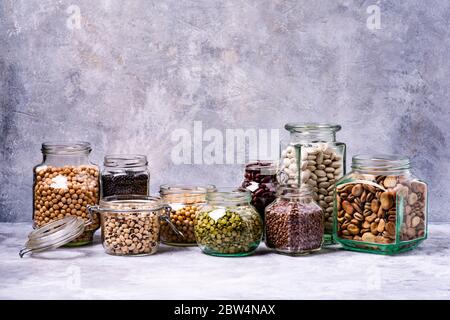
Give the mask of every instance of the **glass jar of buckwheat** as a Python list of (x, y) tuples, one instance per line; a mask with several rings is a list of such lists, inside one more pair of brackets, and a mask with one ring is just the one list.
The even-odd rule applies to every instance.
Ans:
[(92, 243), (93, 235), (100, 225), (98, 213), (90, 216), (87, 209), (88, 206), (97, 204), (99, 199), (99, 168), (90, 162), (89, 157), (91, 150), (91, 145), (86, 142), (47, 142), (42, 144), (43, 162), (33, 169), (34, 176), (33, 191), (33, 226), (37, 228), (68, 216), (75, 216), (85, 221), (85, 231), (79, 237), (67, 244), (67, 246), (77, 246)]
[(427, 237), (427, 185), (412, 174), (410, 170), (410, 162), (408, 158), (394, 155), (357, 155), (352, 158), (352, 171), (337, 182), (335, 200), (335, 223), (334, 232), (335, 240), (347, 249), (359, 251), (391, 254), (413, 249)]

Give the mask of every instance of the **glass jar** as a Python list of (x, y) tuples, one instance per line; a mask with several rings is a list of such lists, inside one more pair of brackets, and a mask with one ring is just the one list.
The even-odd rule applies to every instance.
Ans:
[(195, 236), (198, 245), (204, 253), (217, 256), (244, 256), (252, 254), (258, 246), (261, 240), (263, 231), (262, 226), (262, 219), (254, 207), (250, 204), (251, 194), (249, 191), (226, 190), (207, 192), (207, 203), (196, 216), (194, 227)]
[(102, 197), (105, 197), (115, 195), (128, 195), (132, 194), (141, 195), (149, 195), (150, 171), (149, 173), (147, 158), (145, 155), (139, 155), (132, 154), (128, 155), (106, 155), (104, 158), (104, 167), (101, 174), (101, 191)]
[(352, 158), (352, 171), (336, 183), (335, 226), (334, 230), (335, 238), (344, 248), (352, 250), (385, 254), (391, 254), (415, 248), (421, 242), (427, 237), (427, 185), (414, 176), (410, 170), (410, 162), (408, 158), (394, 155), (357, 155)]
[(250, 161), (245, 167), (244, 180), (241, 185), (241, 189), (250, 191), (252, 195), (251, 204), (256, 208), (258, 212), (264, 220), (264, 211), (267, 206), (275, 200), (277, 180), (276, 174), (277, 166), (275, 162), (262, 160)]
[(173, 229), (166, 221), (162, 221), (161, 226), (161, 240), (164, 244), (178, 246), (196, 246), (194, 231), (194, 221), (197, 213), (206, 202), (206, 195), (208, 191), (214, 191), (215, 187), (211, 185), (206, 187), (194, 186), (172, 185), (174, 186), (165, 185), (160, 186), (160, 194), (164, 203), (168, 205), (171, 209), (170, 216), (171, 221), (182, 234), (182, 236), (176, 233)]
[(333, 243), (333, 207), (335, 182), (345, 174), (346, 145), (344, 143), (336, 142), (336, 132), (340, 130), (342, 126), (333, 124), (295, 123), (290, 123), (285, 125), (285, 129), (290, 132), (290, 138), (288, 142), (281, 142), (281, 152), (278, 176), (278, 179), (281, 184), (289, 184), (298, 185), (303, 189), (312, 187), (314, 200), (318, 203), (323, 210), (325, 219), (325, 224), (324, 243), (329, 244)]
[(309, 253), (320, 250), (323, 242), (324, 228), (324, 216), (321, 208), (313, 199), (313, 192), (310, 190), (302, 190), (298, 187), (282, 186), (277, 190), (277, 199), (265, 209), (265, 224), (266, 246), (280, 253), (291, 255), (300, 255)]
[(98, 204), (99, 195), (99, 168), (90, 162), (89, 155), (92, 149), (90, 144), (86, 142), (47, 142), (42, 144), (43, 162), (33, 168), (33, 227), (36, 228), (71, 215), (82, 218), (88, 224), (82, 234), (66, 246), (78, 246), (92, 243), (93, 235), (100, 225), (98, 215), (93, 215), (91, 220), (86, 206)]
[(102, 243), (106, 253), (113, 255), (123, 255), (138, 256), (154, 254), (158, 248), (160, 236), (160, 219), (166, 216), (166, 208), (162, 203), (160, 198), (156, 197), (137, 195), (120, 195), (101, 198), (99, 206), (90, 207), (90, 211), (100, 213), (101, 219)]

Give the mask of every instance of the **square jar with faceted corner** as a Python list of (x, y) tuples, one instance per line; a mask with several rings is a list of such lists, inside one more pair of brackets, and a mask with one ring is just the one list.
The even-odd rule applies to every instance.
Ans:
[(337, 182), (335, 194), (334, 217), (334, 237), (345, 249), (382, 254), (393, 254), (413, 249), (419, 245), (427, 236), (427, 185), (410, 173), (410, 162), (408, 158), (392, 155), (359, 155), (352, 158), (352, 171)]
[(334, 194), (335, 182), (345, 174), (346, 162), (346, 144), (336, 141), (336, 132), (341, 129), (341, 125), (331, 124), (309, 123), (287, 123), (284, 128), (290, 132), (289, 141), (281, 141), (281, 150), (279, 167), (277, 179), (280, 184), (285, 184), (293, 186), (298, 186), (302, 189), (312, 189), (314, 200), (322, 208), (324, 215), (324, 244), (333, 244), (333, 228)]

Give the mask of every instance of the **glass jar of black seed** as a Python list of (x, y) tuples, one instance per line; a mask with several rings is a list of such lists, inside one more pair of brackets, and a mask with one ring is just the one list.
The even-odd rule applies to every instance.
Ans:
[(149, 195), (150, 173), (148, 167), (147, 157), (145, 155), (127, 154), (121, 154), (117, 155), (106, 155), (104, 158), (104, 166), (101, 175), (101, 196), (104, 197), (116, 195)]

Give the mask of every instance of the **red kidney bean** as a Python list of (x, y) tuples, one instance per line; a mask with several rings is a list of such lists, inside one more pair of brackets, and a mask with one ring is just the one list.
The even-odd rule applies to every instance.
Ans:
[(252, 199), (251, 203), (257, 210), (260, 214), (263, 219), (265, 207), (271, 203), (275, 200), (276, 180), (276, 176), (275, 167), (273, 162), (266, 162), (258, 161), (247, 164), (244, 176), (244, 180), (241, 185), (241, 188), (245, 189), (250, 186), (254, 183), (258, 183), (257, 189), (252, 192)]

